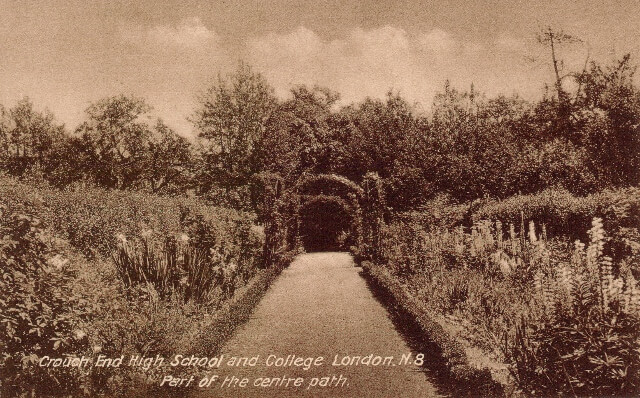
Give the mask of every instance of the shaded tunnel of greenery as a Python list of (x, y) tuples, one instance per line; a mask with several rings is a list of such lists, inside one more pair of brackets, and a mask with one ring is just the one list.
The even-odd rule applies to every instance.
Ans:
[(354, 221), (354, 217), (349, 205), (342, 199), (336, 196), (319, 195), (310, 198), (299, 208), (300, 226), (299, 233), (303, 246), (307, 252), (328, 251), (346, 250), (353, 243), (353, 236), (351, 232), (351, 227)]

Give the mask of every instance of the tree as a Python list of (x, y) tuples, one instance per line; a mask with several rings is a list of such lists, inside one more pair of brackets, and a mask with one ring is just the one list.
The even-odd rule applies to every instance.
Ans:
[(5, 108), (5, 107), (0, 104), (0, 166), (3, 170), (7, 168), (10, 155), (9, 150), (10, 124), (9, 114)]
[(46, 163), (43, 169), (44, 177), (48, 182), (54, 186), (62, 188), (76, 181), (91, 180), (90, 170), (88, 170), (90, 149), (87, 145), (87, 143), (77, 136), (65, 136), (63, 139), (55, 144), (48, 153)]
[[(582, 40), (561, 30), (552, 28), (548, 25), (538, 34), (537, 39), (540, 44), (548, 48), (550, 53), (554, 74), (554, 84), (556, 96), (556, 101), (549, 101), (555, 110), (556, 117), (552, 125), (552, 129), (548, 131), (554, 137), (562, 136), (573, 140), (575, 128), (572, 119), (574, 111), (574, 98), (564, 89), (563, 84), (564, 80), (568, 78), (576, 79), (580, 72), (565, 72), (564, 67), (564, 61), (559, 57), (558, 50), (560, 46), (582, 43)], [(586, 68), (589, 56), (584, 63)]]
[(578, 76), (578, 81), (583, 89), (575, 102), (579, 110), (580, 142), (588, 151), (596, 173), (603, 184), (622, 185), (637, 185), (640, 181), (640, 92), (633, 82), (636, 69), (632, 64), (630, 55), (627, 54), (620, 60), (609, 66), (603, 67), (592, 61), (589, 69)]
[(366, 172), (376, 172), (384, 179), (391, 175), (395, 162), (407, 148), (406, 144), (412, 140), (418, 132), (417, 118), (415, 117), (413, 107), (397, 93), (389, 92), (384, 100), (367, 98), (355, 108), (352, 115), (354, 123), (359, 132), (359, 138), (353, 143), (357, 146), (353, 150), (360, 156), (364, 156)]
[(260, 74), (255, 72), (248, 65), (240, 64), (238, 70), (226, 78), (218, 77), (218, 82), (210, 87), (199, 99), (199, 106), (191, 119), (203, 141), (203, 145), (197, 177), (200, 190), (206, 192), (221, 188), (227, 193), (244, 186), (250, 181), (252, 175), (259, 171), (258, 165), (253, 162), (256, 145), (265, 130), (266, 122), (277, 104), (273, 89)]
[(150, 118), (148, 114), (152, 108), (142, 99), (120, 95), (102, 99), (89, 107), (86, 112), (89, 119), (76, 130), (83, 142), (84, 148), (88, 151), (87, 162), (85, 166), (96, 183), (105, 187), (123, 189), (135, 187), (140, 181), (140, 177), (144, 174), (152, 132), (148, 124)]
[(191, 176), (192, 160), (191, 144), (185, 138), (178, 135), (160, 120), (158, 120), (154, 128), (149, 144), (149, 151), (145, 168), (144, 178), (148, 181), (148, 186), (151, 191), (155, 193), (166, 191), (173, 192), (182, 192), (187, 188), (190, 183)]
[(563, 81), (565, 78), (574, 75), (570, 73), (564, 75), (564, 62), (560, 59), (558, 57), (557, 49), (559, 45), (568, 44), (581, 43), (582, 41), (578, 38), (562, 31), (553, 29), (549, 26), (547, 26), (538, 34), (537, 39), (539, 43), (549, 48), (555, 77), (555, 87), (559, 102), (568, 101), (568, 94), (563, 88)]
[(64, 126), (56, 124), (54, 116), (49, 111), (41, 112), (36, 111), (32, 102), (26, 96), (7, 112), (4, 109), (0, 110), (2, 120), (0, 124), (0, 151), (2, 155), (4, 166), (12, 173), (18, 175), (22, 174), (30, 167), (42, 168), (46, 166), (47, 158), (53, 148), (65, 139)]
[(327, 89), (318, 87), (310, 88), (303, 86), (298, 86), (291, 90), (292, 97), (278, 106), (267, 122), (265, 130), (258, 147), (256, 163), (261, 165), (263, 169), (281, 174), (288, 183), (294, 182), (301, 175), (306, 172), (313, 173), (326, 173), (331, 171), (332, 163), (332, 143), (334, 138), (329, 123), (332, 113), (332, 108), (338, 99), (337, 94)]

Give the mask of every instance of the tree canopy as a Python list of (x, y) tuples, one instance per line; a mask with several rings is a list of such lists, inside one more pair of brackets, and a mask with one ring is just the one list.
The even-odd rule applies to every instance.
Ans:
[[(36, 169), (58, 187), (80, 180), (115, 189), (141, 189), (159, 193), (193, 192), (223, 204), (256, 211), (251, 186), (261, 174), (278, 175), (284, 187), (292, 187), (308, 175), (339, 175), (359, 184), (368, 172), (380, 175), (389, 207), (399, 210), (418, 208), (430, 199), (443, 194), (453, 201), (467, 201), (486, 197), (503, 198), (520, 193), (534, 193), (556, 185), (580, 195), (609, 187), (637, 185), (640, 180), (640, 91), (634, 81), (635, 68), (629, 55), (606, 66), (591, 60), (582, 71), (571, 71), (559, 76), (570, 76), (577, 83), (570, 89), (561, 85), (537, 101), (527, 101), (515, 95), (489, 98), (473, 86), (466, 90), (455, 89), (448, 81), (435, 97), (430, 111), (422, 111), (393, 90), (383, 98), (367, 98), (354, 104), (341, 103), (339, 94), (323, 87), (294, 86), (287, 98), (279, 98), (263, 76), (244, 63), (233, 73), (217, 80), (203, 91), (191, 117), (198, 136), (193, 140), (185, 139), (152, 114), (152, 108), (142, 98), (120, 95), (102, 99), (87, 107), (85, 121), (70, 134), (47, 112), (37, 112), (29, 99), (23, 99), (11, 108), (0, 107), (0, 160), (5, 171), (19, 176)], [(541, 43), (548, 46), (570, 39), (552, 30), (541, 36)], [(551, 57), (560, 64), (560, 56), (555, 46)]]

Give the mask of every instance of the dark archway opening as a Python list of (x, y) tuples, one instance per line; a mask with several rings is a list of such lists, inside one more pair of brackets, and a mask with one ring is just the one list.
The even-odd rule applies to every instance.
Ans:
[(351, 229), (353, 222), (353, 215), (350, 207), (344, 200), (339, 197), (333, 196), (319, 195), (307, 199), (300, 208), (299, 213), (300, 220), (299, 233), (304, 248), (307, 252), (324, 251), (338, 251), (347, 250), (352, 243), (353, 238), (351, 233)]

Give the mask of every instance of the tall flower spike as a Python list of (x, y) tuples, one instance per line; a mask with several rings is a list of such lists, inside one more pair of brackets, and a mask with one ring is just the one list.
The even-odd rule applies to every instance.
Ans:
[(535, 225), (533, 221), (530, 221), (529, 226), (529, 238), (531, 243), (535, 243), (537, 240), (537, 239), (535, 231)]

